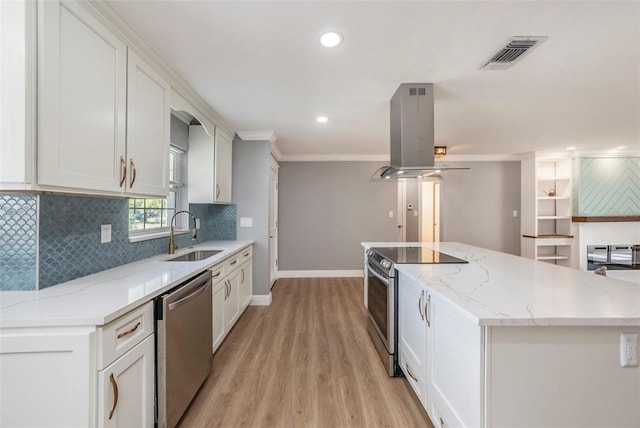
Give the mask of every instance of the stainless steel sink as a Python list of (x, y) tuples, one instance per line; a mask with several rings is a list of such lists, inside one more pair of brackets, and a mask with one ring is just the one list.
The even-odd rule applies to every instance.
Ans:
[(224, 250), (200, 250), (198, 251), (194, 251), (166, 260), (167, 261), (200, 261), (221, 253)]

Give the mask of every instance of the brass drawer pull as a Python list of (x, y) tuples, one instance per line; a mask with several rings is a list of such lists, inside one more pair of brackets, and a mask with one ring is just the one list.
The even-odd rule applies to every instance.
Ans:
[(119, 339), (130, 334), (134, 332), (140, 327), (141, 323), (142, 322), (138, 322), (135, 326), (131, 328), (131, 329), (117, 335), (117, 339)]
[(212, 275), (213, 280), (214, 279), (219, 277), (221, 273), (219, 270), (216, 274)]
[(446, 425), (443, 419), (441, 417), (440, 420), (440, 427), (442, 428), (446, 428)]
[(248, 253), (244, 254), (244, 257), (248, 257), (250, 255), (249, 251)]
[(241, 272), (242, 276), (241, 283), (244, 283), (245, 277), (245, 275), (244, 268), (241, 268)]
[(111, 373), (110, 376), (110, 380), (113, 390), (114, 395), (114, 399), (113, 406), (109, 413), (108, 418), (110, 420), (112, 419), (113, 415), (118, 403), (118, 388), (117, 383), (114, 377), (113, 373)]
[(131, 157), (130, 162), (131, 179), (129, 187), (132, 188), (136, 179), (137, 173), (137, 171), (134, 163), (132, 158)]
[(231, 262), (230, 263), (231, 266), (235, 265), (237, 263), (237, 259)]
[(120, 171), (120, 178), (119, 187), (122, 187), (125, 181), (126, 177), (126, 162), (123, 156), (120, 156), (120, 162), (121, 166)]
[(405, 363), (405, 367), (407, 371), (407, 372), (412, 379), (417, 383), (418, 382), (417, 378), (413, 375), (408, 365), (408, 364)]

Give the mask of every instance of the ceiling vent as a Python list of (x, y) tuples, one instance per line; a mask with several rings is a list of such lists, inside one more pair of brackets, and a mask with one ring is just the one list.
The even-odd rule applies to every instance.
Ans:
[(543, 36), (514, 36), (507, 40), (507, 42), (494, 54), (488, 59), (481, 64), (480, 69), (485, 70), (503, 70), (510, 67), (521, 59), (528, 53), (547, 39), (549, 37)]

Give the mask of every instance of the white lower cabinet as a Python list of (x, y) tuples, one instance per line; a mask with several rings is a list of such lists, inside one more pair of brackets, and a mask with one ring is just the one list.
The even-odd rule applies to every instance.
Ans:
[(154, 402), (154, 335), (150, 335), (144, 340), (98, 374), (98, 427), (154, 427), (154, 406), (149, 404)]
[(228, 333), (235, 324), (251, 301), (252, 295), (252, 246), (230, 256), (225, 260), (211, 268), (213, 280), (213, 312), (212, 316), (213, 328), (213, 353), (216, 351)]
[(482, 425), (482, 386), (483, 338), (481, 328), (463, 314), (457, 307), (422, 283), (400, 272), (399, 276), (398, 297), (399, 363), (409, 383), (426, 410), (436, 427), (477, 427)]
[(427, 386), (426, 382), (427, 372), (427, 323), (426, 312), (428, 289), (400, 272), (399, 278), (398, 297), (398, 339), (399, 363), (410, 385), (425, 408), (427, 407)]

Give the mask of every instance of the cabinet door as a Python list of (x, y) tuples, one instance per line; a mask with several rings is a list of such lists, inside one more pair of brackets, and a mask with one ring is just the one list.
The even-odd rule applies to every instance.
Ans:
[(99, 373), (98, 378), (98, 427), (154, 427), (154, 335), (152, 334), (135, 347)]
[(215, 140), (202, 125), (189, 125), (188, 174), (188, 193), (189, 203), (213, 203), (215, 200), (215, 173), (214, 169), (215, 147)]
[(138, 195), (166, 197), (169, 192), (169, 147), (170, 125), (170, 86), (155, 71), (138, 57), (133, 51), (129, 49), (128, 58), (127, 124), (127, 192)]
[(225, 320), (225, 306), (227, 289), (226, 278), (222, 279), (224, 280), (214, 283), (213, 296), (212, 316), (213, 346), (212, 353), (214, 353), (222, 342), (225, 336), (225, 329), (226, 325)]
[(222, 203), (231, 203), (232, 179), (232, 138), (218, 128), (216, 128), (215, 149), (215, 202)]
[(398, 340), (401, 359), (401, 367), (420, 401), (426, 406), (427, 387), (426, 383), (427, 367), (427, 321), (425, 312), (428, 296), (428, 290), (420, 283), (400, 272), (398, 279)]
[[(430, 322), (428, 329), (428, 366), (427, 370), (428, 388), (428, 413), (433, 416), (437, 413), (443, 418), (446, 426), (480, 426), (482, 421), (481, 416), (481, 381), (483, 361), (482, 350), (482, 330), (455, 306), (431, 292), (426, 313)], [(439, 419), (433, 422), (439, 423)]]
[(224, 312), (225, 318), (225, 331), (229, 331), (233, 326), (238, 318), (239, 310), (239, 294), (241, 270), (237, 269), (230, 274), (226, 282), (227, 284), (227, 289), (225, 301), (225, 308)]
[(240, 300), (239, 307), (241, 312), (250, 304), (252, 297), (252, 259), (240, 266)]
[(37, 155), (37, 181), (40, 185), (115, 192), (120, 192), (121, 160), (125, 156), (126, 68), (126, 46), (78, 2), (58, 1), (40, 1), (38, 5), (39, 30), (38, 35), (38, 132)]

